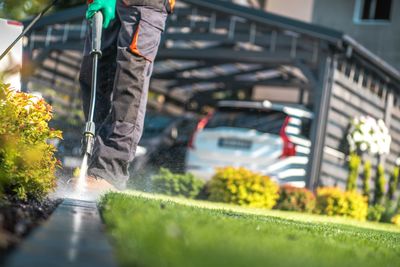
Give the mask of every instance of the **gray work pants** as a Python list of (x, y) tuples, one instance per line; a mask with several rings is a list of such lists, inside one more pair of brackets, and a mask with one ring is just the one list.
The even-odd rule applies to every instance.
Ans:
[[(128, 167), (134, 158), (137, 145), (141, 137), (142, 133), (150, 77), (152, 72), (153, 62), (156, 56), (167, 16), (167, 10), (144, 5), (137, 5), (137, 0), (118, 0), (116, 19), (112, 21), (109, 28), (103, 30), (102, 43), (102, 49), (103, 55), (99, 61), (97, 99), (96, 103), (95, 120), (97, 130), (93, 154), (89, 163), (88, 174), (97, 178), (105, 179), (120, 189), (124, 188), (129, 177)], [(90, 91), (92, 68), (92, 61), (89, 54), (91, 47), (90, 33), (91, 29), (89, 28), (86, 40), (82, 65), (79, 79), (82, 93), (84, 113), (87, 119), (90, 103)]]

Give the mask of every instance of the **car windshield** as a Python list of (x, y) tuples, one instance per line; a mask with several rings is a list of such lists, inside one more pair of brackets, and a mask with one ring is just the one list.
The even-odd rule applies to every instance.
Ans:
[(252, 129), (265, 133), (279, 134), (281, 128), (287, 115), (284, 113), (279, 111), (269, 110), (244, 109), (234, 108), (221, 108), (214, 114), (206, 126), (206, 128), (231, 127), (239, 128)]
[(143, 137), (146, 138), (152, 138), (157, 136), (161, 134), (175, 118), (163, 115), (153, 114), (150, 114), (152, 113), (146, 115), (144, 123)]

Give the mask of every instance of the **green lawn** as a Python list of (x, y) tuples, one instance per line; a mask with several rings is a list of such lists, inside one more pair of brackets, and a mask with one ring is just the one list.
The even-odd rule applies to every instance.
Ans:
[(135, 192), (127, 194), (111, 193), (104, 197), (100, 205), (106, 225), (115, 245), (115, 250), (121, 266), (159, 267), (168, 266), (174, 267), (211, 266), (220, 267), (247, 266), (251, 267), (260, 266), (266, 267), (292, 266), (333, 266), (337, 267), (352, 266), (400, 266), (400, 228), (390, 225), (363, 223), (345, 219), (278, 211), (270, 211), (240, 208), (232, 206), (152, 195)]

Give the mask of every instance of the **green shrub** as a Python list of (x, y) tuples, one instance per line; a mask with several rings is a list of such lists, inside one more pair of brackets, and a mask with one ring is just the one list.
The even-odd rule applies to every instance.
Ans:
[(349, 175), (348, 175), (346, 188), (348, 191), (355, 190), (357, 186), (357, 180), (359, 172), (359, 167), (361, 162), (361, 158), (355, 153), (351, 153), (349, 157)]
[(167, 169), (161, 168), (158, 174), (151, 176), (151, 185), (154, 191), (155, 192), (172, 196), (180, 196), (190, 198), (196, 198), (199, 194), (204, 186), (204, 182), (190, 174), (175, 174)]
[(398, 214), (394, 216), (391, 220), (392, 223), (398, 226), (400, 226), (400, 214)]
[(389, 185), (388, 198), (390, 200), (394, 200), (395, 198), (395, 194), (397, 190), (399, 179), (399, 167), (397, 166), (395, 167), (394, 167), (392, 175), (390, 181)]
[(377, 222), (381, 221), (383, 215), (385, 211), (385, 207), (381, 205), (377, 204), (379, 205), (374, 205), (369, 207), (368, 210), (367, 220)]
[(385, 195), (385, 189), (386, 181), (384, 168), (382, 164), (380, 164), (378, 165), (377, 174), (375, 180), (374, 200), (374, 204), (383, 204), (383, 200)]
[(365, 220), (367, 216), (368, 208), (368, 204), (366, 198), (360, 194), (355, 191), (351, 191), (345, 192), (339, 188), (333, 187), (328, 187), (324, 188), (319, 188), (317, 191), (317, 199), (316, 212), (320, 214), (324, 214), (330, 216), (343, 216), (352, 218), (360, 220)]
[(314, 193), (304, 188), (299, 188), (288, 185), (285, 185), (280, 188), (279, 194), (279, 198), (277, 204), (275, 208), (282, 210), (294, 211), (305, 212), (311, 212), (314, 210), (316, 203), (316, 199)]
[(255, 173), (243, 168), (238, 168), (228, 167), (224, 168), (218, 169), (216, 173), (211, 180), (208, 185), (209, 200), (214, 201), (261, 208), (265, 208), (270, 209), (274, 207), (279, 196), (278, 193), (280, 187), (268, 177), (261, 174)]
[(393, 216), (397, 214), (398, 212), (397, 208), (397, 204), (395, 201), (386, 199), (386, 200), (384, 203), (384, 205), (380, 205), (384, 208), (384, 212), (383, 212), (381, 217), (380, 222), (390, 223)]
[(363, 182), (363, 188), (362, 186), (363, 195), (369, 199), (370, 197), (370, 192), (371, 174), (371, 162), (367, 160), (366, 162), (365, 160), (364, 167), (362, 180)]
[(11, 197), (16, 197), (23, 200), (30, 198), (35, 199), (40, 199), (46, 196), (55, 186), (55, 171), (59, 163), (54, 155), (56, 148), (52, 145), (47, 143), (49, 139), (56, 138), (61, 138), (61, 132), (49, 128), (48, 123), (52, 117), (52, 113), (51, 106), (45, 103), (44, 99), (38, 99), (28, 94), (10, 90), (8, 85), (0, 84), (0, 191)]

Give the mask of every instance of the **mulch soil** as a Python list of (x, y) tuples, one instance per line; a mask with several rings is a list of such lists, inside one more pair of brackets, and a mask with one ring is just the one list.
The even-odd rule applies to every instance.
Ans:
[(62, 200), (54, 200), (46, 199), (40, 202), (31, 200), (32, 201), (21, 201), (4, 197), (0, 199), (0, 266), (12, 249), (16, 247), (21, 240), (33, 229), (48, 218)]

